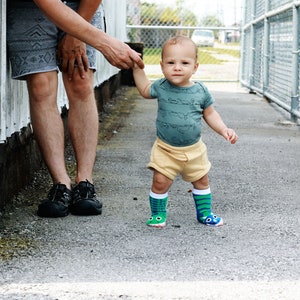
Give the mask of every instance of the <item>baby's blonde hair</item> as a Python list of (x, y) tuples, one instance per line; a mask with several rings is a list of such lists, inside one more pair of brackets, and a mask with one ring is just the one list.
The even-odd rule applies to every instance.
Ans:
[(185, 36), (178, 35), (180, 36), (176, 36), (172, 37), (165, 41), (162, 47), (161, 57), (163, 60), (163, 56), (165, 48), (171, 45), (182, 44), (185, 42), (189, 42), (194, 47), (195, 51), (195, 58), (197, 61), (198, 57), (198, 49), (196, 45), (189, 37)]

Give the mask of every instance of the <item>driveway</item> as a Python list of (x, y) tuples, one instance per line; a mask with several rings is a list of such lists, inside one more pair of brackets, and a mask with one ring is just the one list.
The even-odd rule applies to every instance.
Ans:
[[(298, 126), (288, 122), (288, 115), (258, 96), (249, 93), (235, 84), (210, 84), (208, 86), (217, 100), (215, 106), (229, 126), (235, 128), (240, 138), (236, 145), (230, 145), (205, 125), (202, 139), (207, 143), (209, 157), (212, 163), (210, 179), (214, 202), (214, 211), (224, 218), (225, 225), (219, 228), (210, 228), (197, 223), (189, 184), (177, 177), (170, 191), (169, 212), (167, 227), (161, 230), (147, 227), (145, 222), (149, 215), (148, 193), (150, 188), (152, 174), (146, 167), (155, 134), (156, 101), (142, 99), (133, 87), (120, 90), (115, 102), (112, 114), (102, 123), (101, 140), (98, 147), (94, 181), (105, 206), (101, 216), (81, 217), (70, 215), (65, 218), (53, 219), (43, 219), (36, 216), (37, 196), (45, 195), (50, 182), (49, 178), (37, 173), (35, 181), (16, 198), (15, 208), (5, 214), (2, 218), (1, 228), (0, 299), (55, 300), (76, 299), (222, 299), (297, 300), (300, 294), (299, 230), (300, 226), (299, 209), (300, 132)], [(10, 249), (3, 250), (5, 241), (10, 243)], [(110, 122), (111, 126), (104, 132), (103, 127)]]

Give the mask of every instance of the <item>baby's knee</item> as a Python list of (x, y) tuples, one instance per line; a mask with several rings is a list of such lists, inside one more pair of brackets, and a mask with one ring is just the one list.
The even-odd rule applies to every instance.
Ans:
[(153, 192), (161, 194), (162, 193), (166, 193), (169, 189), (173, 181), (162, 174), (156, 172), (153, 177), (152, 190)]
[(194, 187), (194, 188), (199, 189), (205, 189), (209, 187), (209, 181), (208, 174), (205, 175), (197, 180), (193, 182), (192, 183)]

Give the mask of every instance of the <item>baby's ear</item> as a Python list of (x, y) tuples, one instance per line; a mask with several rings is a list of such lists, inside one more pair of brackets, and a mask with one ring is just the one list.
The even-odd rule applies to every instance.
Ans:
[(199, 66), (199, 63), (197, 61), (194, 66), (194, 72), (196, 72)]

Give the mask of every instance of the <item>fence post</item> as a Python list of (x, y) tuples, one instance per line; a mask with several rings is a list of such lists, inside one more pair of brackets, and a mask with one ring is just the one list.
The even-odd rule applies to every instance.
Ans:
[[(265, 16), (264, 19), (264, 54), (263, 61), (264, 59), (263, 66), (263, 93), (264, 93), (268, 90), (269, 86), (269, 67), (270, 47), (270, 25), (269, 20), (267, 16)], [(265, 5), (265, 12), (268, 12), (269, 10), (269, 4), (270, 0), (266, 0)]]
[[(250, 56), (250, 61), (249, 72), (250, 77), (249, 81), (250, 91), (251, 93), (254, 82), (254, 69), (255, 43), (254, 25), (252, 22), (250, 29), (250, 45), (251, 49)], [(251, 9), (251, 23), (255, 18), (255, 1), (252, 1), (250, 11)]]
[(5, 140), (6, 136), (5, 115), (6, 109), (5, 111), (6, 103), (6, 78), (7, 74), (6, 53), (6, 0), (2, 0), (0, 4), (0, 30), (1, 28), (0, 35), (0, 64), (1, 68), (0, 73), (0, 108), (1, 106), (0, 113), (0, 142)]
[(293, 111), (299, 111), (299, 90), (298, 92), (299, 86), (299, 49), (298, 51), (299, 43), (299, 30), (298, 26), (299, 22), (299, 9), (300, 8), (295, 5), (293, 5), (293, 41), (292, 62), (292, 75), (293, 81), (292, 79), (291, 101), (291, 121), (293, 122), (297, 122), (297, 118), (295, 114), (293, 114)]

